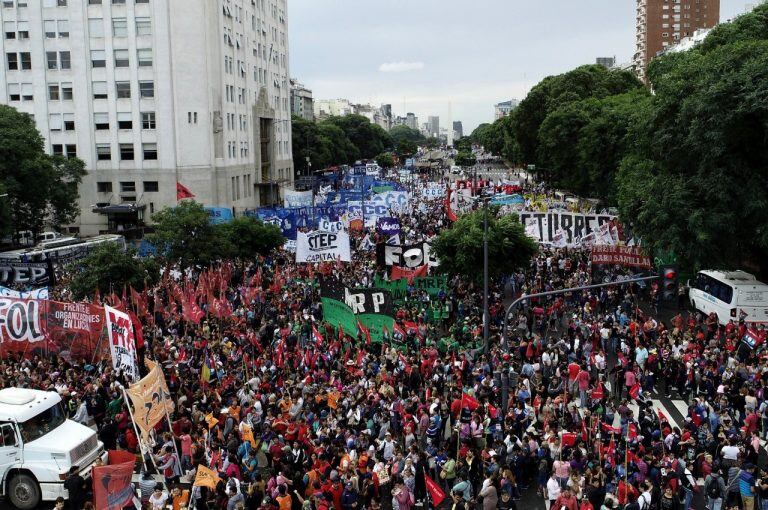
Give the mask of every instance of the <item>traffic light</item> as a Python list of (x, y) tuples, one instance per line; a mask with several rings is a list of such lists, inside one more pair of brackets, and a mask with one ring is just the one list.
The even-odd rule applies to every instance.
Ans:
[(673, 301), (677, 299), (678, 287), (678, 270), (677, 266), (671, 265), (666, 265), (660, 267), (661, 273), (662, 299), (666, 301)]

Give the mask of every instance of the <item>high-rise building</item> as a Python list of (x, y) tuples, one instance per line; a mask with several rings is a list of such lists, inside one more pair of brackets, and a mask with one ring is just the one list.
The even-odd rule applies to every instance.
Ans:
[(406, 115), (405, 125), (412, 129), (418, 129), (418, 119), (415, 115), (414, 113), (408, 112)]
[(499, 104), (494, 105), (495, 110), (494, 115), (495, 120), (499, 119), (506, 116), (518, 106), (518, 100), (512, 98), (511, 100), (498, 103)]
[(428, 129), (430, 136), (435, 137), (439, 137), (440, 133), (439, 116), (428, 116)]
[(314, 109), (312, 91), (299, 82), (295, 79), (291, 79), (290, 82), (291, 88), (290, 95), (291, 114), (302, 118), (309, 121), (314, 121)]
[(319, 99), (314, 101), (314, 114), (317, 119), (321, 120), (330, 116), (342, 116), (351, 115), (353, 112), (353, 106), (350, 101), (346, 99), (339, 98), (337, 99)]
[(610, 69), (614, 67), (616, 63), (616, 58), (614, 57), (597, 57), (596, 60), (596, 64), (605, 67), (606, 69)]
[(452, 126), (453, 130), (453, 136), (454, 140), (456, 140), (463, 137), (463, 126), (461, 121), (454, 121)]
[(697, 29), (714, 27), (719, 22), (720, 0), (637, 0), (636, 13), (636, 49), (633, 60), (635, 71), (641, 80), (646, 81), (646, 71), (649, 61), (669, 47), (675, 45), (683, 38), (692, 36)]
[(32, 115), (50, 153), (82, 158), (88, 171), (80, 187), (80, 216), (69, 232), (89, 235), (104, 231), (137, 232), (154, 212), (177, 203), (177, 183), (184, 185), (202, 204), (235, 209), (235, 213), (278, 201), (281, 187), (292, 186), (293, 170), (291, 142), (288, 32), (286, 0), (228, 0), (223, 2), (175, 0), (3, 0), (0, 16), (4, 29), (0, 98), (19, 110)]

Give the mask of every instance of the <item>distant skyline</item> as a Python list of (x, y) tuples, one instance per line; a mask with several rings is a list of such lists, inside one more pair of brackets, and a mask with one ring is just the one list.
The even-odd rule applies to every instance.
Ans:
[[(634, 49), (636, 0), (479, 0), (475, 2), (452, 0), (289, 0), (290, 74), (311, 89), (316, 99), (346, 98), (356, 103), (391, 104), (394, 116), (414, 112), (423, 124), (431, 114), (439, 116), (442, 125), (448, 125), (449, 101), (452, 106), (452, 120), (461, 120), (467, 135), (480, 123), (493, 121), (494, 104), (513, 98), (523, 99), (531, 87), (546, 76), (565, 72), (580, 65), (594, 63), (597, 57), (616, 57), (618, 63), (630, 62)], [(756, 1), (721, 0), (720, 20), (724, 21), (744, 12), (746, 5)]]

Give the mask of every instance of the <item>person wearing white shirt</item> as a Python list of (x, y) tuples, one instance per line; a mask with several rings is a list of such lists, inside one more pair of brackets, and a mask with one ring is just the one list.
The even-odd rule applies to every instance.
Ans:
[(546, 487), (547, 498), (545, 501), (547, 510), (550, 510), (553, 505), (560, 495), (561, 489), (560, 483), (555, 476), (554, 470), (547, 482)]

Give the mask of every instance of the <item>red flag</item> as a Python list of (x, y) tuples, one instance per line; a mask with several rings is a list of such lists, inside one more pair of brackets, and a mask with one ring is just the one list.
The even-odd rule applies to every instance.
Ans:
[[(93, 467), (92, 472), (94, 500), (96, 508), (107, 510), (120, 510), (132, 500), (134, 493), (131, 481), (136, 458), (131, 454), (131, 459), (115, 464)], [(122, 456), (113, 457), (111, 450), (109, 454), (110, 460), (121, 460)]]
[(608, 433), (620, 434), (621, 433), (621, 429), (610, 426), (604, 423), (601, 423), (601, 426), (602, 430)]
[(135, 313), (130, 309), (126, 312), (130, 318), (133, 325), (134, 332), (134, 336), (136, 340), (136, 346), (138, 350), (144, 347), (144, 341), (143, 336), (142, 325)]
[(467, 407), (471, 411), (473, 411), (479, 407), (480, 405), (479, 401), (474, 397), (466, 393), (462, 393), (461, 408)]
[(99, 288), (97, 287), (95, 291), (93, 302), (95, 304), (99, 306), (102, 306), (101, 298)]
[(322, 348), (322, 346), (324, 342), (324, 340), (322, 336), (314, 324), (312, 326), (312, 335), (315, 342), (318, 347), (318, 348)]
[(668, 420), (664, 414), (661, 409), (657, 409), (657, 414), (661, 422), (668, 422)]
[(600, 400), (604, 398), (604, 387), (601, 381), (596, 388), (592, 391), (591, 398), (595, 400)]
[(426, 488), (432, 501), (434, 509), (438, 507), (446, 497), (446, 495), (436, 482), (427, 475), (425, 475), (425, 480)]
[(582, 429), (582, 439), (584, 442), (588, 441), (588, 433), (586, 423), (585, 421), (582, 421), (581, 427)]
[(630, 397), (634, 399), (637, 399), (639, 395), (641, 387), (639, 383), (636, 383), (635, 385), (630, 388), (629, 393)]
[(176, 187), (177, 196), (177, 200), (180, 200), (188, 198), (194, 198), (195, 196), (188, 188), (181, 184), (182, 183), (177, 182)]
[(415, 334), (419, 338), (423, 339), (423, 335), (422, 335), (418, 325), (417, 323), (410, 321), (404, 321), (403, 324), (404, 327), (406, 332)]
[(341, 324), (339, 321), (338, 326), (338, 339), (343, 342), (345, 334)]
[(400, 326), (395, 322), (393, 322), (393, 336), (398, 337), (402, 340), (403, 339), (405, 339), (406, 335), (406, 331)]
[(575, 443), (577, 435), (574, 433), (568, 432), (564, 432), (562, 435), (561, 439), (562, 443), (562, 446), (573, 446)]
[(371, 335), (369, 329), (365, 326), (363, 325), (359, 319), (357, 319), (357, 325), (358, 329), (363, 335), (366, 341), (366, 345), (370, 345), (371, 343)]
[(429, 265), (425, 264), (415, 269), (411, 269), (403, 268), (399, 266), (393, 266), (391, 272), (391, 280), (407, 279), (409, 284), (413, 284), (413, 279), (419, 277), (426, 277)]
[(635, 423), (630, 423), (628, 426), (628, 437), (630, 440), (638, 437), (637, 427)]

